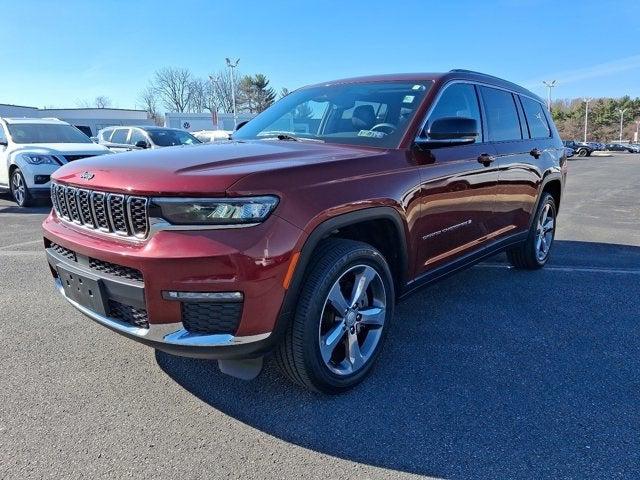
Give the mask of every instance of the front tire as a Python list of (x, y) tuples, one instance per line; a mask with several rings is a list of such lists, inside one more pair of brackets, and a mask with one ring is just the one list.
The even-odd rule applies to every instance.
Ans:
[(19, 168), (15, 168), (12, 173), (10, 183), (11, 194), (19, 207), (29, 207), (33, 205), (33, 199), (30, 193), (23, 175)]
[(586, 149), (582, 148), (577, 150), (579, 151), (577, 153), (579, 158), (580, 157), (584, 157), (588, 156), (588, 151)]
[(354, 387), (369, 374), (380, 352), (392, 318), (395, 297), (393, 281), (388, 264), (378, 250), (363, 242), (337, 238), (324, 240), (314, 252), (299, 298), (295, 314), (276, 352), (276, 362), (285, 375), (299, 385), (311, 390), (326, 393), (339, 393)]
[(557, 208), (553, 196), (548, 193), (543, 193), (536, 215), (532, 224), (526, 241), (516, 247), (511, 248), (507, 250), (507, 258), (512, 265), (517, 268), (534, 270), (542, 268), (548, 260), (551, 247), (555, 237), (555, 233), (557, 214)]

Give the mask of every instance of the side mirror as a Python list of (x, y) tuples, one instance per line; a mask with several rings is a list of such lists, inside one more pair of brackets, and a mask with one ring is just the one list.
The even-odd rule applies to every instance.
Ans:
[(0, 139), (0, 146), (6, 146), (4, 147), (8, 146), (8, 141), (3, 139)]
[(238, 123), (235, 128), (236, 132), (238, 130), (248, 123), (248, 121), (241, 121), (243, 122)]
[(141, 149), (146, 149), (149, 147), (148, 143), (144, 140), (138, 140), (140, 141), (136, 142), (135, 147)]
[(435, 120), (429, 125), (425, 129), (420, 137), (416, 140), (416, 144), (421, 147), (428, 148), (433, 148), (474, 143), (479, 132), (478, 124), (477, 120), (463, 117), (443, 117)]
[(98, 137), (93, 136), (89, 138), (91, 139), (90, 140), (94, 143), (99, 143), (99, 141)]

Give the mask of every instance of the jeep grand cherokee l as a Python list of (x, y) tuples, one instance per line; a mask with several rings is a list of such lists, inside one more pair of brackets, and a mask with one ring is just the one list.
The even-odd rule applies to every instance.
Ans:
[(342, 392), (367, 376), (380, 352), (393, 317), (394, 303), (425, 284), (505, 249), (514, 267), (540, 269), (549, 258), (566, 171), (563, 145), (542, 100), (531, 92), (499, 78), (458, 69), (444, 74), (409, 74), (348, 79), (304, 87), (288, 95), (235, 132), (234, 141), (218, 145), (190, 146), (137, 152), (70, 163), (56, 172), (52, 189), (53, 210), (43, 225), (47, 256), (58, 290), (71, 304), (93, 320), (129, 338), (172, 354), (217, 359), (223, 372), (249, 379), (260, 372), (263, 356), (271, 351), (286, 377), (316, 392)]

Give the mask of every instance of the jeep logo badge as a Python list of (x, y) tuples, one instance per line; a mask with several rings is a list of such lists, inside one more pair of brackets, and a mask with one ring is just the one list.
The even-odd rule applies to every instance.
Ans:
[(89, 172), (85, 172), (80, 175), (80, 177), (81, 179), (86, 180), (91, 180), (93, 177), (94, 179), (94, 174)]

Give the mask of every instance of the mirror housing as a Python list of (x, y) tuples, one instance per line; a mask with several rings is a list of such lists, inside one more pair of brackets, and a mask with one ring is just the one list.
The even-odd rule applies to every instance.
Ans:
[(434, 120), (430, 125), (426, 125), (425, 129), (415, 141), (416, 145), (426, 148), (433, 148), (474, 143), (479, 132), (478, 124), (477, 120), (464, 117), (444, 117)]
[(239, 123), (238, 123), (235, 128), (235, 131), (239, 130), (241, 128), (249, 122), (247, 121), (243, 121)]
[(4, 147), (8, 146), (8, 141), (6, 140), (0, 140), (0, 146), (6, 146)]
[(148, 143), (144, 140), (138, 140), (140, 141), (136, 142), (135, 147), (141, 149), (146, 149), (149, 147)]

